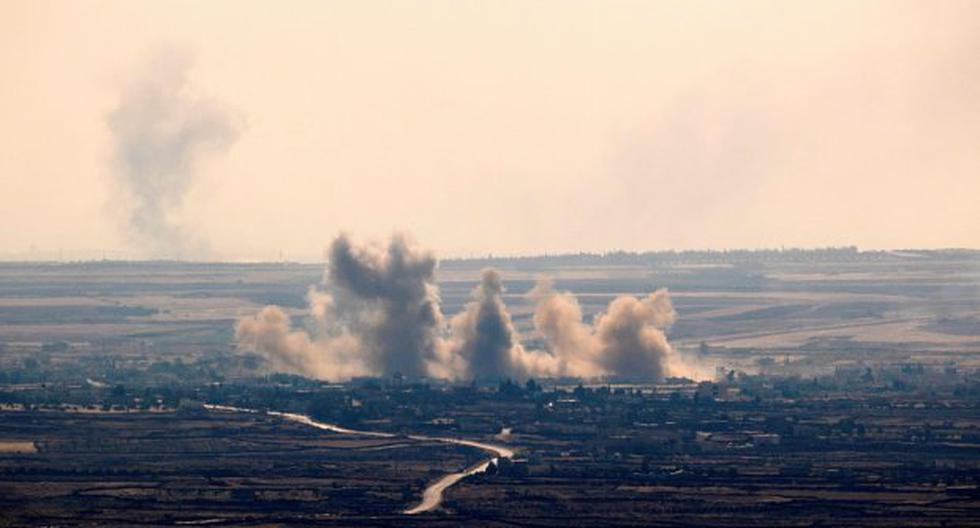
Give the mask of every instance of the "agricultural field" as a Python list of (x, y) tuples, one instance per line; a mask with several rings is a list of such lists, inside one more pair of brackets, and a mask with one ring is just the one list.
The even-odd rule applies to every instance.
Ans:
[[(665, 287), (678, 316), (665, 335), (683, 359), (699, 366), (701, 375), (640, 384), (612, 379), (481, 380), (460, 383), (395, 376), (334, 382), (274, 372), (264, 358), (235, 345), (235, 323), (272, 303), (286, 311), (296, 329), (308, 324), (308, 289), (323, 282), (323, 264), (215, 264), (166, 262), (0, 263), (0, 525), (196, 525), (455, 526), (464, 521), (490, 526), (568, 526), (569, 519), (611, 526), (687, 525), (804, 526), (823, 520), (834, 526), (980, 526), (980, 421), (980, 256), (971, 252), (824, 252), (757, 252), (584, 256), (442, 261), (437, 273), (441, 308), (448, 317), (464, 309), (486, 266), (499, 269), (504, 282), (503, 299), (526, 346), (545, 346), (532, 323), (534, 304), (528, 294), (543, 277), (576, 296), (588, 324), (619, 295), (643, 296)], [(433, 506), (417, 515), (403, 514), (443, 479), (463, 471), (474, 473), (447, 486)], [(446, 438), (501, 445), (511, 456), (489, 458), (488, 449), (445, 442)], [(284, 419), (275, 412), (293, 413), (340, 427), (327, 430)], [(206, 403), (254, 412), (214, 412)]]
[[(755, 369), (755, 361), (764, 356), (810, 368), (828, 368), (857, 361), (955, 363), (976, 367), (980, 349), (980, 259), (974, 253), (912, 252), (830, 252), (795, 255), (747, 255), (635, 256), (631, 259), (554, 257), (550, 258), (444, 261), (437, 273), (443, 310), (448, 316), (464, 308), (484, 266), (500, 269), (506, 291), (503, 297), (524, 339), (536, 339), (531, 320), (533, 305), (527, 294), (540, 278), (551, 278), (558, 290), (574, 292), (588, 321), (605, 308), (616, 295), (642, 296), (661, 288), (667, 288), (679, 317), (667, 334), (674, 346), (685, 352), (711, 353), (706, 365)], [(0, 264), (0, 344), (6, 362), (37, 356), (53, 361), (80, 356), (104, 355), (144, 362), (176, 357), (185, 361), (233, 354), (235, 321), (271, 303), (283, 307), (302, 326), (309, 287), (323, 283), (323, 264), (226, 264), (93, 262), (73, 264)]]

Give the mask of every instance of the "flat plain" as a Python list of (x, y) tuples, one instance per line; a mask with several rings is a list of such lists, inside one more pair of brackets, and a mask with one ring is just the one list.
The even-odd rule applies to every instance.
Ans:
[[(260, 358), (235, 349), (234, 323), (270, 303), (285, 307), (296, 326), (304, 325), (307, 289), (323, 280), (322, 264), (218, 264), (161, 262), (6, 263), (0, 272), (0, 525), (439, 525), (566, 526), (570, 519), (602, 525), (738, 525), (980, 526), (980, 427), (976, 406), (980, 358), (980, 255), (973, 252), (862, 252), (829, 251), (671, 254), (444, 261), (438, 272), (443, 310), (450, 315), (462, 309), (485, 266), (498, 267), (507, 289), (504, 298), (527, 345), (541, 345), (532, 325), (529, 292), (542, 276), (577, 296), (589, 321), (615, 297), (668, 289), (679, 317), (667, 334), (682, 356), (700, 365), (707, 380), (668, 379), (664, 383), (620, 384), (614, 381), (540, 380), (541, 385), (449, 385), (430, 380), (356, 380), (342, 385), (269, 374)], [(414, 432), (505, 442), (517, 451), (516, 463), (451, 487), (439, 509), (419, 516), (402, 515), (433, 481), (485, 459), (478, 449), (407, 440)], [(203, 411), (204, 402), (305, 413), (336, 423), (395, 434), (392, 438), (368, 438), (325, 432), (268, 416)]]

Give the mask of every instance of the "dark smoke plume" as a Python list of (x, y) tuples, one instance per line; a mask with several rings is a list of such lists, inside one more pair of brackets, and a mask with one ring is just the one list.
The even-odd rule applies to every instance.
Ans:
[(433, 253), (413, 247), (403, 235), (392, 236), (386, 248), (376, 245), (354, 246), (346, 235), (340, 235), (331, 246), (328, 279), (331, 286), (336, 289), (336, 302), (338, 306), (346, 308), (352, 333), (360, 338), (365, 348), (365, 362), (371, 369), (388, 374), (399, 372), (404, 375), (417, 377), (426, 374), (426, 363), (436, 358), (443, 323), (435, 277), (437, 261)]
[(456, 362), (465, 365), (465, 370), (451, 377), (471, 378), (478, 377), (495, 379), (514, 377), (524, 374), (515, 363), (515, 359), (523, 355), (524, 351), (519, 342), (519, 338), (501, 297), (503, 289), (499, 272), (493, 269), (485, 269), (482, 273), (481, 283), (473, 292), (474, 300), (465, 306), (465, 310), (451, 319), (451, 337), (449, 347), (449, 359), (458, 358)]
[(196, 95), (187, 81), (192, 62), (187, 54), (165, 49), (149, 59), (142, 74), (123, 89), (118, 104), (107, 117), (107, 123), (114, 141), (114, 174), (127, 194), (132, 205), (127, 222), (128, 232), (158, 256), (184, 256), (202, 252), (203, 242), (194, 239), (172, 219), (179, 212), (186, 194), (198, 176), (200, 163), (205, 156), (225, 150), (238, 140), (243, 121), (216, 99)]
[(549, 281), (541, 280), (529, 296), (535, 304), (534, 328), (547, 342), (546, 350), (526, 350), (501, 297), (504, 291), (499, 271), (487, 268), (464, 310), (446, 322), (441, 311), (435, 277), (437, 263), (433, 253), (417, 249), (402, 236), (395, 236), (386, 244), (355, 245), (343, 234), (331, 244), (326, 290), (310, 289), (308, 329), (291, 329), (288, 316), (279, 307), (266, 307), (257, 316), (240, 320), (235, 330), (240, 347), (263, 354), (274, 368), (330, 380), (340, 380), (359, 375), (390, 375), (398, 372), (411, 377), (428, 376), (452, 380), (544, 377), (615, 378), (657, 382), (671, 375), (698, 376), (695, 371), (685, 366), (668, 342), (664, 331), (677, 316), (664, 289), (642, 298), (619, 296), (589, 325), (583, 321), (583, 313), (573, 294), (555, 291)]

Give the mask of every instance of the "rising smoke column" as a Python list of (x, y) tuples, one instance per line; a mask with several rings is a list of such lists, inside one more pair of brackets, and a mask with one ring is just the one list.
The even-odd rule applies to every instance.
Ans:
[(551, 282), (545, 279), (539, 282), (530, 295), (535, 302), (534, 327), (545, 339), (562, 375), (585, 378), (593, 378), (609, 376), (639, 381), (659, 381), (670, 375), (680, 374), (682, 369), (676, 353), (668, 342), (664, 330), (676, 320), (676, 314), (666, 290), (659, 290), (641, 299), (630, 296), (619, 296), (610, 303), (606, 311), (598, 315), (591, 327), (583, 322), (582, 311), (576, 299), (570, 293), (554, 291)]
[[(504, 290), (499, 272), (494, 269), (484, 269), (481, 275), (481, 281), (472, 294), (473, 301), (467, 304), (464, 311), (451, 318), (451, 337), (448, 343), (448, 353), (445, 358), (457, 366), (453, 375), (448, 377), (469, 379), (476, 378), (488, 379), (521, 378), (535, 375), (542, 376), (557, 373), (556, 365), (548, 354), (524, 350), (501, 295)], [(458, 365), (462, 365), (464, 369), (461, 373)]]
[(547, 341), (549, 351), (557, 365), (555, 369), (563, 375), (582, 378), (594, 378), (603, 376), (609, 373), (600, 365), (600, 349), (593, 335), (593, 329), (583, 322), (583, 313), (579, 302), (571, 293), (554, 291), (552, 279), (541, 278), (528, 295), (535, 304), (533, 319), (534, 328)]
[(179, 212), (185, 196), (199, 174), (199, 166), (206, 156), (224, 151), (237, 141), (243, 126), (242, 120), (216, 99), (195, 94), (187, 79), (193, 61), (188, 54), (173, 50), (163, 50), (150, 58), (141, 75), (123, 88), (117, 105), (107, 117), (107, 124), (112, 136), (114, 155), (113, 174), (128, 197), (132, 207), (126, 224), (129, 234), (145, 245), (158, 257), (201, 253), (203, 245), (175, 223), (172, 217)]
[(366, 362), (373, 370), (386, 374), (400, 373), (407, 376), (419, 377), (427, 373), (426, 364), (437, 355), (444, 318), (441, 312), (435, 277), (437, 261), (433, 253), (415, 247), (402, 235), (393, 236), (385, 247), (374, 245), (355, 246), (346, 235), (341, 235), (331, 245), (329, 266), (327, 275), (329, 283), (336, 291), (335, 301), (347, 314), (352, 333), (360, 337), (365, 347)]
[(613, 300), (606, 311), (595, 320), (595, 335), (600, 347), (599, 360), (601, 365), (607, 372), (614, 373), (618, 378), (636, 381), (662, 381), (669, 373), (674, 352), (667, 340), (664, 329), (675, 321), (676, 315), (666, 290), (659, 290), (642, 299), (629, 296), (620, 296)]
[(385, 244), (356, 245), (344, 234), (332, 243), (325, 290), (312, 288), (308, 294), (309, 306), (306, 329), (292, 329), (288, 316), (280, 307), (265, 307), (258, 315), (240, 320), (235, 329), (240, 347), (265, 355), (274, 368), (330, 380), (341, 380), (360, 375), (391, 375), (398, 372), (410, 377), (429, 376), (453, 380), (543, 377), (616, 378), (643, 381), (661, 381), (665, 376), (687, 374), (663, 332), (677, 318), (666, 290), (659, 290), (643, 298), (619, 296), (589, 325), (584, 322), (582, 309), (573, 294), (555, 291), (550, 281), (541, 280), (529, 295), (535, 305), (534, 328), (547, 342), (547, 350), (525, 349), (502, 298), (503, 286), (499, 271), (486, 268), (465, 309), (446, 322), (442, 314), (435, 278), (436, 260), (432, 253), (417, 248), (402, 236), (394, 236)]
[(285, 313), (276, 306), (265, 307), (257, 316), (241, 319), (236, 326), (236, 338), (241, 348), (263, 354), (275, 368), (329, 380), (344, 380), (353, 376), (402, 374), (411, 377), (426, 376), (434, 368), (438, 377), (454, 377), (453, 373), (460, 371), (446, 356), (443, 338), (445, 323), (441, 310), (435, 278), (437, 261), (432, 253), (418, 248), (403, 235), (395, 235), (386, 243), (355, 244), (343, 233), (330, 246), (324, 289), (311, 288), (308, 293), (309, 308), (306, 328), (293, 329)]

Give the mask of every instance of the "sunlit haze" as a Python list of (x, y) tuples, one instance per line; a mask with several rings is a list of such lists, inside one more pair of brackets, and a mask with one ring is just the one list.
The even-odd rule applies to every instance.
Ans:
[[(0, 259), (181, 257), (209, 260), (317, 260), (339, 231), (380, 238), (396, 231), (410, 233), (443, 256), (661, 249), (856, 245), (862, 248), (980, 247), (980, 2), (285, 2), (37, 2), (4, 2), (0, 17)], [(154, 183), (154, 170), (177, 174), (165, 191)]]

